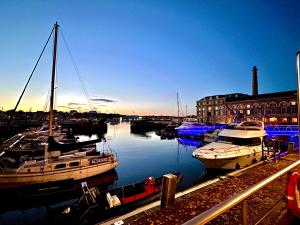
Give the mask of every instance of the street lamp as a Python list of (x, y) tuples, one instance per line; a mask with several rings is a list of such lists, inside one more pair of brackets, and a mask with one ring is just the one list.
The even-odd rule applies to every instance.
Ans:
[(300, 120), (299, 122), (300, 116), (300, 98), (299, 94), (300, 88), (300, 70), (299, 65), (300, 55), (300, 51), (298, 51), (296, 55), (296, 63), (297, 79), (297, 98), (298, 112), (298, 116), (297, 120), (298, 124), (298, 143), (299, 147), (298, 145), (299, 156), (300, 158)]

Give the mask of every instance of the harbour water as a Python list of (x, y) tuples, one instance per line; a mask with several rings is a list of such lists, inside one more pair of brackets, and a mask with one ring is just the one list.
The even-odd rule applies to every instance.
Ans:
[[(105, 136), (107, 140), (106, 144), (103, 142), (97, 144), (97, 150), (101, 151), (105, 148), (113, 149), (117, 153), (120, 163), (116, 170), (110, 173), (89, 179), (88, 182), (91, 186), (95, 185), (100, 186), (102, 190), (113, 188), (141, 181), (150, 176), (157, 177), (167, 173), (180, 171), (183, 176), (182, 182), (179, 184), (178, 189), (185, 189), (201, 182), (209, 177), (214, 176), (211, 174), (207, 174), (204, 165), (198, 160), (192, 157), (192, 153), (198, 143), (194, 141), (176, 140), (178, 139), (167, 140), (163, 140), (152, 131), (142, 135), (132, 134), (130, 131), (130, 123), (121, 123), (116, 125), (109, 125), (107, 134)], [(7, 203), (2, 204), (0, 215), (0, 224), (49, 224), (51, 218), (62, 209), (72, 203), (81, 195), (80, 182), (74, 184), (62, 184), (58, 187), (48, 187), (46, 186), (39, 189), (27, 189), (25, 193), (17, 194), (12, 192), (10, 196), (5, 193), (5, 199), (0, 200)], [(80, 140), (84, 140), (96, 138), (93, 134), (91, 137), (83, 136), (79, 136)], [(40, 192), (46, 190), (52, 193), (48, 195), (43, 193), (42, 197), (39, 197)]]

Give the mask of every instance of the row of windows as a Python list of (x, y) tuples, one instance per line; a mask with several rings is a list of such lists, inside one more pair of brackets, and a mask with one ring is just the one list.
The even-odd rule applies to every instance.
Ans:
[(223, 101), (221, 100), (217, 101), (219, 100), (215, 100), (215, 101), (199, 102), (198, 103), (199, 106), (204, 105), (202, 106), (208, 105), (210, 105), (217, 104), (215, 105), (219, 104), (223, 104)]
[[(222, 108), (223, 107), (216, 106), (214, 107), (208, 107), (207, 110), (210, 111), (213, 109), (216, 110), (221, 110)], [(200, 108), (199, 106), (198, 111), (206, 111), (206, 108)]]
[[(62, 164), (57, 164), (54, 169), (59, 169), (66, 168), (66, 163), (60, 163)], [(73, 161), (75, 162), (70, 162), (69, 165), (71, 167), (78, 167), (80, 163), (78, 162), (80, 161)]]
[(200, 112), (199, 111), (198, 116), (205, 116), (209, 117), (213, 115), (220, 116), (221, 116), (225, 114), (224, 111), (220, 110), (212, 112)]
[[(296, 114), (297, 112), (297, 108), (295, 107), (278, 107), (276, 108), (264, 108), (260, 109), (260, 108), (249, 109), (243, 110), (244, 109), (239, 110), (240, 113), (250, 115), (254, 114), (255, 115), (260, 115), (258, 114), (264, 115), (268, 115), (285, 114)], [(234, 110), (235, 113), (237, 113), (237, 110)]]

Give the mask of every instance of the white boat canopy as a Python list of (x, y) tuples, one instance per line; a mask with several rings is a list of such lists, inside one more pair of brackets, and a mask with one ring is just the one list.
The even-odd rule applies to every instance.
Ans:
[(259, 130), (248, 130), (230, 129), (225, 129), (219, 133), (219, 136), (231, 137), (238, 138), (248, 138), (263, 137), (267, 135), (263, 129)]

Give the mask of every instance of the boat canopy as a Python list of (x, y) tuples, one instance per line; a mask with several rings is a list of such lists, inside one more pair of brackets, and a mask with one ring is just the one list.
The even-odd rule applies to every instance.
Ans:
[(49, 136), (48, 139), (49, 147), (49, 151), (59, 150), (63, 152), (64, 152), (77, 149), (88, 145), (97, 143), (101, 142), (101, 139), (89, 140), (91, 141), (78, 142), (65, 144), (65, 143), (58, 142), (51, 136)]
[(257, 130), (250, 130), (232, 129), (223, 129), (219, 134), (219, 136), (229, 137), (242, 138), (248, 138), (263, 137), (267, 135), (263, 129)]

